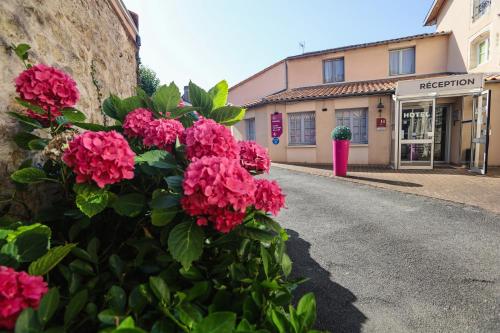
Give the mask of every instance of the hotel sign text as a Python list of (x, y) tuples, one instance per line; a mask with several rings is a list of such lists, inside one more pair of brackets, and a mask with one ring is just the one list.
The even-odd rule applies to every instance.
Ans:
[(424, 79), (399, 81), (397, 84), (396, 93), (397, 97), (412, 96), (428, 96), (432, 93), (449, 95), (456, 94), (462, 94), (469, 93), (473, 90), (482, 89), (484, 80), (482, 74), (468, 74), (466, 75), (453, 75), (442, 77)]

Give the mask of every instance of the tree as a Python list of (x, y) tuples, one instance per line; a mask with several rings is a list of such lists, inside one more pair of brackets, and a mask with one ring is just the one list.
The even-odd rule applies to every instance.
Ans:
[(139, 85), (150, 97), (155, 92), (158, 87), (160, 83), (160, 79), (158, 78), (156, 73), (151, 69), (141, 64), (139, 67)]

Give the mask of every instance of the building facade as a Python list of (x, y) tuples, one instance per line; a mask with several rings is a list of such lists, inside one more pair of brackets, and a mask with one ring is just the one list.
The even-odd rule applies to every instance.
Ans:
[[(246, 120), (235, 126), (240, 138), (253, 139), (268, 148), (272, 159), (278, 162), (301, 163), (332, 163), (331, 132), (336, 125), (348, 125), (353, 133), (349, 159), (349, 164), (374, 165), (390, 165), (396, 168), (431, 168), (440, 163), (466, 165), (477, 172), (487, 172), (487, 165), (500, 167), (500, 83), (499, 45), (498, 36), (500, 0), (435, 0), (424, 23), (428, 25), (436, 24), (438, 32), (307, 53), (289, 57), (270, 66), (232, 87), (229, 94), (229, 102), (247, 106)], [(467, 9), (471, 22), (463, 29), (464, 19), (459, 19)], [(462, 5), (470, 2), (470, 8)]]

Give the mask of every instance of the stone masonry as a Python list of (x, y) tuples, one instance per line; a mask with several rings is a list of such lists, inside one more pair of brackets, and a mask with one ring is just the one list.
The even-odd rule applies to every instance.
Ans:
[(76, 107), (87, 115), (89, 121), (102, 124), (103, 118), (100, 109), (97, 90), (91, 75), (91, 65), (95, 67), (95, 77), (101, 87), (103, 99), (113, 93), (124, 98), (134, 93), (137, 81), (136, 36), (131, 35), (131, 24), (127, 25), (125, 10), (120, 0), (1, 0), (0, 5), (0, 192), (4, 194), (13, 186), (7, 177), (27, 157), (26, 153), (18, 149), (11, 139), (16, 130), (16, 123), (5, 112), (21, 110), (15, 101), (14, 78), (24, 69), (22, 63), (8, 46), (12, 44), (27, 43), (33, 48), (28, 52), (33, 63), (42, 63), (60, 68), (70, 74), (77, 82), (81, 97)]

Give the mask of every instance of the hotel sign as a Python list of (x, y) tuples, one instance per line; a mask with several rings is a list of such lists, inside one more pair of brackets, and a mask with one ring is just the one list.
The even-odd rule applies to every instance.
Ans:
[(442, 77), (438, 77), (423, 79), (398, 81), (396, 89), (396, 95), (400, 97), (409, 96), (430, 96), (435, 94), (440, 95), (448, 95), (469, 93), (474, 90), (482, 90), (484, 81), (483, 74), (467, 74), (465, 75), (453, 75)]
[(278, 138), (282, 135), (283, 131), (283, 120), (282, 113), (277, 113), (277, 112), (271, 115), (271, 133), (273, 138)]

